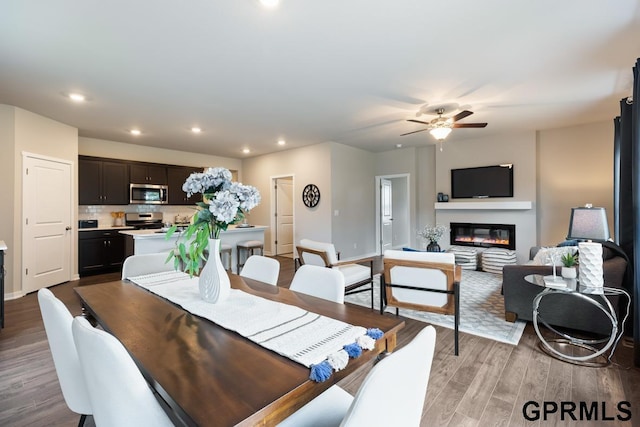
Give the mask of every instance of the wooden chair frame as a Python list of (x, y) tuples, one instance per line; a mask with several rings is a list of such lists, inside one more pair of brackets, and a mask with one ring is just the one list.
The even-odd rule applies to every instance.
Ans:
[[(363, 292), (370, 291), (371, 299), (371, 308), (374, 309), (373, 267), (374, 257), (363, 258), (355, 260), (341, 261), (332, 264), (329, 260), (328, 255), (326, 251), (318, 250), (298, 245), (296, 247), (298, 255), (295, 261), (295, 269), (296, 269), (305, 264), (303, 254), (307, 253), (319, 256), (322, 260), (326, 268), (330, 268), (354, 264), (368, 264), (370, 272), (369, 278), (365, 280), (351, 284), (345, 286), (345, 295), (353, 294)], [(359, 289), (368, 284), (371, 285), (367, 288)]]
[[(386, 307), (391, 306), (396, 308), (396, 317), (399, 313), (399, 308), (402, 308), (421, 311), (427, 311), (447, 315), (454, 315), (454, 354), (457, 356), (459, 352), (459, 316), (460, 312), (459, 307), (459, 289), (461, 277), (461, 267), (453, 264), (409, 260), (391, 259), (386, 258), (383, 260), (384, 268), (384, 272), (380, 281), (380, 314), (383, 314)], [(445, 274), (447, 281), (447, 289), (440, 289), (394, 284), (391, 281), (391, 270), (398, 266), (438, 270)], [(435, 306), (431, 306), (397, 300), (392, 293), (392, 288), (397, 288), (439, 293), (448, 294), (447, 302), (443, 307)]]

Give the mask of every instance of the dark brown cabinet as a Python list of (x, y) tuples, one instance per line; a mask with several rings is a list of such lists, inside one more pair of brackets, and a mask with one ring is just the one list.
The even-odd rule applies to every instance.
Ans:
[(129, 185), (128, 170), (127, 164), (123, 162), (115, 162), (97, 159), (85, 158), (79, 158), (78, 168), (79, 205), (124, 205), (129, 204), (129, 198), (128, 189)]
[(168, 204), (173, 205), (193, 205), (197, 200), (196, 195), (191, 196), (191, 198), (187, 198), (187, 194), (182, 189), (183, 184), (189, 175), (194, 172), (201, 172), (203, 168), (193, 167), (171, 166), (167, 168), (168, 186)]
[(79, 274), (82, 276), (112, 272), (120, 270), (125, 257), (125, 236), (118, 233), (118, 230), (105, 230), (101, 231), (85, 231), (79, 232), (79, 243), (78, 247), (79, 257)]
[(160, 165), (130, 163), (129, 168), (130, 182), (136, 184), (148, 184), (167, 185), (167, 167)]

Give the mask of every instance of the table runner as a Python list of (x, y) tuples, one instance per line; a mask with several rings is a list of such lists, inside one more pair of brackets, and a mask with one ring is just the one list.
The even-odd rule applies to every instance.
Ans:
[(370, 350), (374, 348), (376, 339), (381, 338), (383, 334), (379, 329), (356, 326), (290, 305), (270, 300), (232, 288), (228, 300), (215, 304), (207, 303), (200, 297), (197, 277), (190, 278), (188, 274), (178, 271), (170, 271), (127, 278), (133, 283), (180, 306), (191, 313), (209, 320), (224, 328), (238, 333), (244, 337), (264, 347), (311, 369), (310, 378), (315, 381), (323, 381), (329, 378), (332, 372), (343, 369), (347, 364), (349, 358), (358, 357), (363, 350)]

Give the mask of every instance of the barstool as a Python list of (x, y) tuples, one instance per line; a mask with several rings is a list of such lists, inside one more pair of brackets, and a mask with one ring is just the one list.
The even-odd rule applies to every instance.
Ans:
[(250, 256), (255, 254), (255, 250), (260, 249), (260, 255), (264, 255), (263, 245), (262, 241), (255, 240), (239, 241), (236, 246), (237, 256), (237, 273), (239, 274), (244, 263), (241, 263), (241, 250), (246, 251), (245, 261)]
[[(228, 244), (221, 243), (220, 247), (220, 251), (221, 259), (226, 270), (231, 271), (232, 265), (232, 246)], [(227, 254), (226, 261), (227, 259), (227, 263), (225, 265), (224, 258), (224, 254)]]

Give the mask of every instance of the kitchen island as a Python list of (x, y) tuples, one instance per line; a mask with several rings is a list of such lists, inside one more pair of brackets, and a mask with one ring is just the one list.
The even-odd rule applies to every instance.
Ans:
[[(160, 230), (123, 230), (119, 232), (126, 237), (126, 255), (156, 253), (163, 252), (167, 254), (177, 246), (177, 241), (180, 237), (180, 233), (176, 232), (167, 240), (166, 233)], [(220, 238), (222, 243), (230, 245), (232, 249), (231, 264), (233, 272), (236, 272), (237, 249), (236, 246), (238, 242), (248, 240), (258, 240), (264, 243), (264, 232), (268, 227), (258, 225), (247, 227), (240, 227), (232, 225), (225, 231), (221, 231)]]

